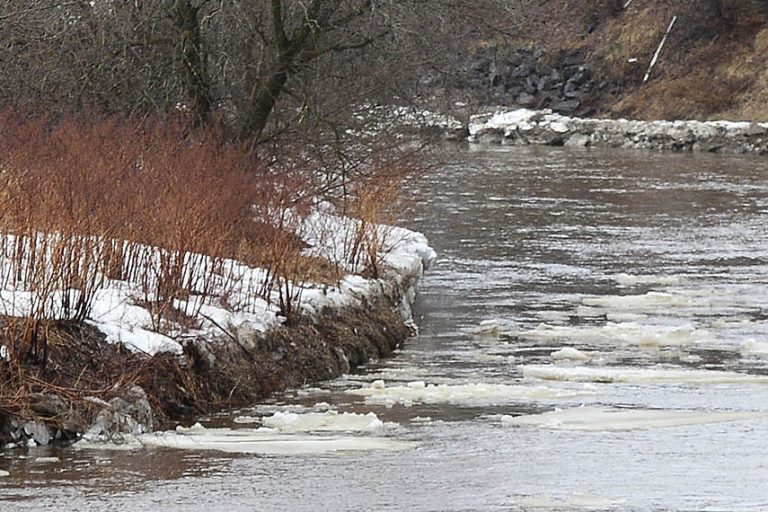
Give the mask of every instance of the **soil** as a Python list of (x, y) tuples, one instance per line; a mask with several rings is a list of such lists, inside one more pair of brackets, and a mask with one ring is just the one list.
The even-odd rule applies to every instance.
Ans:
[[(123, 397), (138, 385), (143, 389), (151, 407), (153, 428), (157, 430), (169, 429), (180, 423), (190, 423), (200, 415), (250, 405), (275, 392), (339, 376), (370, 360), (389, 356), (412, 333), (398, 313), (396, 305), (399, 297), (382, 297), (358, 307), (324, 311), (315, 319), (304, 318), (294, 325), (276, 328), (264, 333), (254, 333), (250, 339), (195, 339), (184, 342), (184, 358), (165, 353), (152, 356), (128, 351), (120, 344), (107, 343), (103, 334), (91, 326), (73, 323), (53, 322), (39, 328), (40, 343), (48, 346), (46, 355), (28, 353), (19, 365), (0, 360), (0, 443), (26, 441), (31, 435), (23, 426), (34, 423), (46, 426), (52, 440), (71, 441), (88, 428), (109, 400)], [(5, 336), (13, 335), (12, 325), (5, 319)]]

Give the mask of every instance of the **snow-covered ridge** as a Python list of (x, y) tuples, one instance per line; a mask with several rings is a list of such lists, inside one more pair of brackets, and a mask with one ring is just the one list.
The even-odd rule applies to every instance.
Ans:
[(550, 110), (510, 109), (499, 109), (493, 112), (472, 117), (469, 126), (469, 141), (478, 143), (525, 144), (581, 147), (594, 146), (691, 151), (768, 153), (768, 123), (717, 121), (643, 121), (620, 119), (595, 119), (570, 117), (554, 113)]

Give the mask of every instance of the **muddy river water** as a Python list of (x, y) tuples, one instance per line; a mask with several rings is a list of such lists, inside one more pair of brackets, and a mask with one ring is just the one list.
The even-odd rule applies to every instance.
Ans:
[(369, 365), (364, 372), (313, 388), (297, 390), (249, 409), (201, 420), (198, 426), (117, 447), (81, 446), (0, 453), (0, 511), (235, 511), (396, 510), (413, 511), (686, 510), (768, 510), (768, 162), (765, 158), (499, 147), (459, 150), (450, 164), (432, 172), (413, 186), (414, 203), (402, 223), (427, 234), (440, 257), (424, 278), (416, 306), (420, 331), (393, 359)]

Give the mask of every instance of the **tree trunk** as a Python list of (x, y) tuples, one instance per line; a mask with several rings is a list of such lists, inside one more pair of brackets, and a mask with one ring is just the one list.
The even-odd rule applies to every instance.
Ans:
[(184, 75), (184, 80), (190, 105), (194, 118), (195, 124), (200, 125), (207, 124), (211, 117), (212, 103), (210, 89), (210, 81), (207, 75), (203, 46), (198, 17), (199, 8), (192, 5), (191, 0), (176, 0), (174, 7), (174, 21), (179, 34), (178, 53)]

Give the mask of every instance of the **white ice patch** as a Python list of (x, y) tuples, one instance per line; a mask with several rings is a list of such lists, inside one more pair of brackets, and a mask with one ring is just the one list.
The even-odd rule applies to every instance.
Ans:
[(638, 285), (675, 285), (680, 283), (680, 278), (676, 276), (646, 275), (633, 275), (625, 273), (620, 273), (612, 276), (613, 280), (617, 282), (619, 285), (628, 287)]
[(522, 495), (513, 497), (514, 503), (527, 511), (534, 512), (567, 511), (578, 510), (613, 510), (620, 506), (625, 501), (621, 500), (616, 500), (601, 496), (581, 493), (574, 493), (573, 495), (563, 498), (556, 498), (545, 496), (536, 496)]
[(587, 306), (618, 310), (630, 311), (635, 313), (642, 312), (667, 312), (671, 308), (707, 308), (711, 306), (711, 300), (705, 296), (697, 296), (690, 294), (658, 292), (652, 291), (641, 295), (612, 295), (584, 298), (582, 302)]
[(552, 353), (551, 354), (552, 359), (556, 361), (566, 360), (577, 361), (585, 361), (591, 359), (588, 355), (581, 351), (572, 347), (565, 347), (561, 349)]
[(519, 416), (502, 416), (501, 421), (504, 426), (520, 426), (535, 427), (553, 430), (588, 431), (596, 432), (605, 431), (610, 432), (640, 430), (745, 420), (765, 417), (765, 414), (752, 412), (671, 410), (621, 409), (606, 407), (587, 406), (561, 410), (556, 410), (540, 414)]
[(289, 412), (276, 412), (271, 416), (262, 418), (262, 423), (265, 427), (272, 428), (284, 433), (307, 432), (369, 432), (378, 431), (384, 429), (384, 424), (373, 411), (366, 414), (348, 413), (340, 413), (336, 411), (328, 411), (323, 413), (308, 413), (300, 414)]
[(564, 367), (548, 365), (525, 365), (519, 367), (526, 378), (555, 381), (644, 384), (648, 383), (669, 384), (723, 384), (768, 383), (768, 376), (719, 371), (657, 368), (603, 367)]
[(768, 342), (759, 342), (752, 339), (748, 339), (741, 344), (740, 349), (741, 353), (745, 355), (764, 357), (768, 357)]
[(138, 439), (143, 446), (205, 451), (210, 450), (231, 453), (241, 453), (280, 456), (339, 454), (354, 452), (387, 451), (398, 451), (415, 447), (414, 443), (381, 437), (355, 436), (322, 436), (295, 434), (287, 434), (256, 430), (208, 429), (197, 425), (187, 429), (177, 429), (177, 432), (167, 432), (142, 435)]
[(496, 319), (482, 320), (479, 325), (471, 329), (470, 332), (474, 335), (481, 336), (498, 337), (500, 334), (502, 325), (500, 320)]
[(9, 472), (4, 470), (0, 470), (0, 477), (6, 477), (10, 476), (10, 474)]
[(635, 345), (646, 347), (675, 346), (690, 345), (695, 343), (710, 342), (715, 340), (714, 336), (706, 330), (696, 329), (692, 324), (674, 325), (659, 325), (630, 322), (617, 323), (609, 322), (603, 326), (586, 327), (557, 326), (544, 323), (540, 324), (534, 329), (509, 333), (525, 339), (544, 341), (566, 340), (570, 342), (577, 342), (595, 344), (614, 344)]
[(590, 390), (564, 390), (541, 386), (535, 386), (477, 383), (457, 384), (453, 385), (445, 384), (434, 385), (419, 381), (409, 383), (404, 386), (395, 386), (387, 387), (383, 381), (376, 381), (369, 386), (357, 389), (348, 390), (347, 393), (364, 396), (366, 403), (379, 404), (389, 407), (398, 404), (408, 407), (418, 403), (435, 404), (442, 403), (463, 404), (480, 404), (484, 405), (509, 403), (517, 401), (565, 399), (594, 394)]
[(38, 457), (34, 459), (35, 463), (45, 464), (52, 463), (56, 463), (61, 461), (58, 457)]

